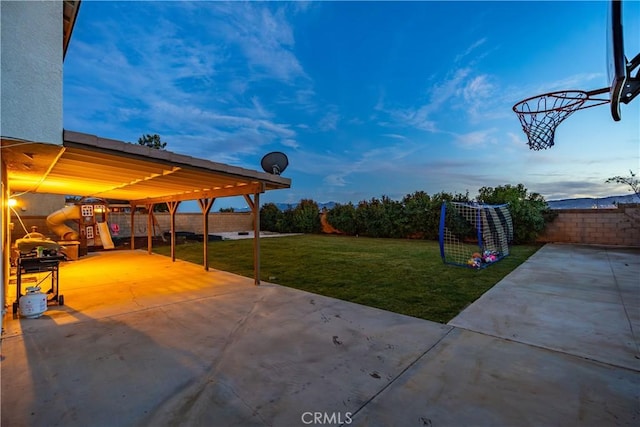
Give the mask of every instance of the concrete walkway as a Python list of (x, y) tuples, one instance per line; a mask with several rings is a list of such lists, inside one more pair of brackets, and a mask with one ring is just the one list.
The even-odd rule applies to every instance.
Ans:
[(356, 425), (360, 426), (563, 425), (638, 425), (640, 418), (640, 368), (638, 332), (640, 325), (640, 251), (560, 245), (547, 245), (447, 325), (442, 325), (266, 283), (256, 288), (253, 280), (191, 264), (140, 251), (123, 251), (94, 254), (63, 266), (60, 275), (65, 307), (52, 306), (40, 319), (5, 318), (1, 368), (1, 426), (236, 426)]

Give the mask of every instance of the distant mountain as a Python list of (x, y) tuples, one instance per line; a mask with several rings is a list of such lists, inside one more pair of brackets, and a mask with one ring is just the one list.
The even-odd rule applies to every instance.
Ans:
[[(635, 203), (640, 203), (640, 200), (633, 194), (621, 196), (612, 196), (597, 198), (581, 198), (554, 200), (548, 200), (547, 203), (551, 209), (592, 209), (596, 208), (601, 209), (615, 208), (616, 204)], [(332, 209), (338, 203), (333, 201), (317, 204), (321, 211), (326, 208), (328, 210)], [(276, 206), (282, 211), (289, 209), (293, 209), (299, 204), (295, 203), (290, 204), (282, 203), (276, 203)], [(236, 208), (234, 212), (249, 212), (250, 208)]]
[[(294, 209), (299, 203), (285, 204), (287, 203), (274, 203), (281, 211), (285, 211), (289, 209)], [(328, 210), (332, 209), (337, 203), (332, 201), (325, 203), (318, 203), (318, 206), (321, 211), (325, 208)], [(234, 208), (234, 212), (250, 212), (250, 208), (246, 207), (241, 208)]]
[[(276, 205), (280, 210), (284, 211), (288, 209), (294, 209), (298, 204), (299, 203), (288, 204), (280, 203), (276, 203)], [(321, 203), (317, 203), (319, 208), (321, 211), (326, 208), (328, 210), (332, 209), (336, 204), (336, 202), (330, 201), (331, 202)]]
[(568, 199), (554, 200), (546, 201), (551, 209), (593, 209), (595, 208), (600, 209), (615, 208), (617, 204), (634, 203), (638, 203), (639, 201), (635, 194), (628, 194), (630, 195), (618, 196), (611, 196), (599, 198), (582, 198)]

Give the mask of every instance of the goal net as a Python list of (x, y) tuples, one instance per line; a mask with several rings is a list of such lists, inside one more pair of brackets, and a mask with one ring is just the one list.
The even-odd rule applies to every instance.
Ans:
[(478, 269), (484, 268), (509, 255), (509, 245), (513, 239), (513, 226), (511, 216), (507, 205), (489, 205), (473, 203), (451, 202), (444, 202), (441, 207), (439, 234), (440, 253), (444, 263)]

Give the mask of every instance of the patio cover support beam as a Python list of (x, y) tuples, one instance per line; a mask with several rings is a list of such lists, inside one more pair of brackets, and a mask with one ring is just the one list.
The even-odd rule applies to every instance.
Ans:
[(266, 192), (266, 184), (263, 182), (253, 182), (245, 185), (230, 186), (230, 187), (191, 192), (177, 195), (155, 198), (142, 199), (138, 200), (131, 200), (130, 203), (135, 204), (163, 203), (169, 201), (180, 201), (201, 199), (208, 198), (214, 198), (247, 195)]
[(154, 229), (153, 222), (154, 224), (153, 211), (154, 204), (147, 204), (146, 207), (148, 216), (147, 217), (147, 244), (148, 254), (152, 254), (152, 230)]
[(180, 203), (181, 202), (172, 201), (170, 202), (165, 202), (170, 212), (170, 221), (171, 243), (171, 256), (172, 262), (175, 262), (175, 245), (176, 241), (175, 236), (175, 214)]
[(260, 285), (260, 204), (259, 199), (260, 193), (254, 193), (253, 201), (249, 195), (243, 195), (248, 204), (251, 208), (253, 213), (254, 231), (254, 283), (256, 286)]
[(136, 206), (134, 205), (129, 205), (131, 206), (130, 219), (131, 228), (130, 245), (131, 250), (135, 250), (135, 212)]
[(209, 219), (209, 213), (214, 202), (216, 198), (206, 198), (202, 199), (198, 199), (199, 204), (203, 215), (203, 263), (205, 271), (209, 271), (208, 249)]
[(10, 226), (10, 209), (9, 205), (10, 193), (10, 189), (7, 177), (7, 168), (0, 155), (0, 209), (3, 211), (0, 213), (2, 229), (0, 233), (1, 237), (0, 247), (1, 261), (2, 265), (0, 268), (0, 313), (2, 316), (0, 323), (3, 327), (4, 312), (4, 308), (7, 301), (7, 293), (9, 284), (10, 270), (10, 246), (11, 242), (10, 235), (11, 231)]

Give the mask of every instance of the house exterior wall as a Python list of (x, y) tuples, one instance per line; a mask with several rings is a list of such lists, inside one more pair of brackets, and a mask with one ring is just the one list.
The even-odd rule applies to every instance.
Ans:
[(0, 107), (0, 129), (3, 137), (21, 139), (29, 141), (62, 144), (62, 133), (63, 123), (62, 104), (63, 30), (62, 25), (63, 1), (2, 1), (0, 3), (0, 44), (1, 50), (0, 89), (2, 93)]
[(38, 193), (27, 193), (16, 197), (17, 204), (14, 209), (22, 216), (46, 216), (60, 209), (65, 207), (65, 196), (63, 195)]
[(555, 242), (560, 243), (593, 244), (640, 247), (640, 204), (621, 205), (616, 209), (576, 209), (558, 210), (558, 216), (552, 223), (548, 224), (544, 232), (538, 237), (537, 241), (543, 243)]
[[(62, 111), (63, 49), (63, 1), (11, 1), (1, 0), (0, 8), (0, 134), (4, 138), (62, 145), (63, 116)], [(8, 207), (8, 199), (11, 191), (6, 172), (6, 166), (2, 161), (0, 152), (0, 161), (2, 168), (0, 205), (1, 229), (0, 256), (1, 260), (0, 277), (2, 284), (0, 296), (3, 312), (7, 303), (6, 299), (10, 270), (9, 264), (10, 250), (10, 211)]]
[[(15, 197), (17, 204), (13, 209), (20, 216), (18, 217), (14, 212), (10, 212), (10, 218), (12, 231), (11, 236), (12, 242), (30, 232), (33, 226), (37, 227), (37, 231), (45, 236), (54, 240), (58, 240), (58, 236), (49, 230), (46, 224), (46, 219), (48, 215), (64, 207), (65, 207), (65, 196), (52, 194), (28, 193)], [(26, 229), (23, 228), (23, 224)]]

